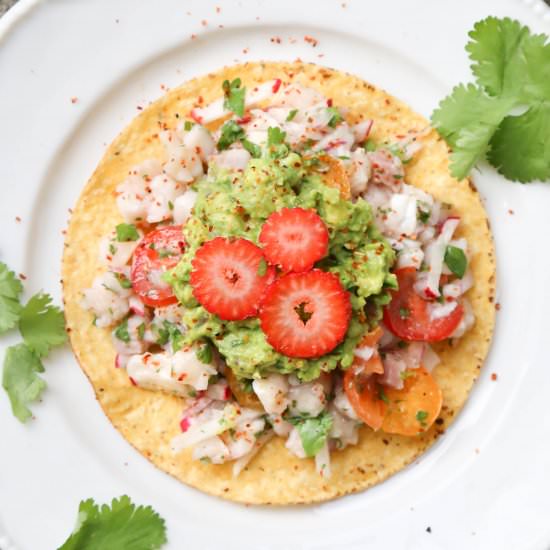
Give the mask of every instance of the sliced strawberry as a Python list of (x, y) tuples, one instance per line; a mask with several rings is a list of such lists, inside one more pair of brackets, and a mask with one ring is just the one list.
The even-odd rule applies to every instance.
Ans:
[(210, 312), (225, 320), (240, 320), (256, 315), (260, 301), (267, 287), (273, 280), (275, 276), (275, 269), (267, 266), (262, 250), (250, 241), (242, 238), (232, 239), (218, 237), (205, 243), (202, 247), (198, 249), (192, 262), (192, 269), (190, 280), (195, 298)]
[(313, 267), (314, 263), (326, 256), (328, 249), (328, 243), (329, 237), (326, 225), (314, 210), (307, 210), (300, 208), (283, 208), (269, 216), (261, 230), (259, 241), (263, 246), (265, 256), (271, 264), (278, 265), (285, 271), (300, 272), (307, 271)]
[(269, 287), (261, 304), (259, 314), (261, 326), (270, 345), (282, 354), (292, 357), (308, 358), (321, 356), (333, 350), (344, 338), (348, 328), (351, 313), (350, 295), (345, 291), (336, 275), (318, 270), (313, 270), (305, 273), (293, 273), (285, 275), (276, 281)]

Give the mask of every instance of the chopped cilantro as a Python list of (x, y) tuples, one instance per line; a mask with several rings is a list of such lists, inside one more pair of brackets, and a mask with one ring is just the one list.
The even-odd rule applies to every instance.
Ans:
[(389, 404), (390, 402), (388, 397), (387, 394), (386, 394), (383, 386), (379, 384), (378, 387), (378, 398), (386, 404)]
[(318, 417), (289, 417), (288, 421), (294, 425), (298, 431), (306, 456), (311, 457), (316, 455), (322, 448), (326, 442), (329, 433), (333, 423), (333, 419), (330, 413), (323, 411)]
[(27, 404), (38, 400), (46, 386), (44, 380), (37, 375), (45, 371), (40, 358), (25, 344), (21, 343), (7, 349), (4, 361), (2, 381), (2, 385), (9, 397), (13, 414), (22, 422), (26, 422), (32, 415)]
[(173, 202), (169, 200), (168, 202), (168, 206), (170, 210), (174, 210), (174, 204)]
[(329, 107), (328, 106), (327, 111), (330, 117), (328, 124), (329, 127), (334, 128), (340, 123), (343, 119), (340, 113), (337, 108), (333, 107)]
[(408, 308), (404, 307), (400, 307), (399, 312), (399, 314), (402, 319), (406, 319), (410, 317), (410, 311)]
[[(200, 361), (205, 364), (211, 364), (213, 357), (213, 353), (212, 346), (209, 341), (201, 343), (198, 347), (196, 351), (196, 355), (199, 360)], [(208, 382), (211, 383), (213, 382)]]
[(123, 289), (128, 289), (132, 288), (132, 283), (123, 273), (115, 272), (114, 275), (120, 285)]
[(187, 120), (184, 123), (184, 130), (186, 131), (190, 131), (194, 125), (195, 124), (191, 121)]
[(220, 138), (217, 144), (218, 151), (225, 150), (229, 148), (232, 144), (240, 140), (245, 138), (245, 134), (244, 129), (233, 120), (230, 120), (223, 125), (221, 129), (221, 133)]
[(420, 204), (417, 208), (417, 219), (421, 222), (425, 224), (429, 221), (431, 215), (431, 211), (428, 207), (423, 204)]
[(158, 345), (163, 346), (170, 342), (172, 346), (173, 351), (177, 351), (182, 348), (183, 341), (183, 336), (181, 332), (178, 328), (176, 324), (169, 322), (171, 321), (164, 320), (162, 326), (156, 328), (158, 336), (156, 342)]
[[(502, 174), (509, 179), (522, 182), (550, 179), (550, 48), (547, 35), (533, 35), (528, 28), (517, 21), (506, 18), (488, 17), (476, 23), (469, 35), (471, 39), (466, 48), (472, 63), (472, 69), (478, 84), (458, 85), (439, 105), (432, 115), (432, 123), (454, 151), (451, 156), (451, 173), (458, 178), (465, 177), (477, 161), (486, 156), (491, 164)], [(526, 111), (519, 115), (511, 114), (519, 106)]]
[(113, 243), (109, 243), (109, 244), (108, 248), (111, 255), (112, 255), (116, 254), (117, 250), (117, 248)]
[(150, 506), (137, 506), (125, 495), (113, 500), (111, 506), (105, 505), (99, 506), (91, 499), (81, 502), (79, 506), (77, 521), (75, 529), (59, 550), (94, 550), (102, 548), (113, 550), (158, 550), (167, 542), (165, 522)]
[(23, 289), (22, 283), (16, 276), (14, 272), (10, 271), (6, 264), (0, 262), (0, 334), (16, 326), (22, 309), (19, 300), (20, 295)]
[(416, 419), (424, 428), (427, 424), (426, 421), (428, 417), (428, 412), (422, 410), (418, 410), (416, 414)]
[(372, 152), (376, 151), (377, 147), (377, 145), (373, 139), (366, 139), (368, 140), (364, 143), (363, 148), (368, 152)]
[(261, 157), (261, 152), (262, 154), (261, 148), (256, 144), (252, 142), (247, 139), (241, 139), (241, 142), (244, 149), (250, 153), (253, 158), (257, 158)]
[(134, 224), (130, 224), (122, 223), (116, 226), (116, 238), (118, 242), (124, 242), (135, 241), (139, 239), (139, 234)]
[(400, 378), (401, 380), (405, 380), (415, 375), (415, 373), (409, 370), (405, 370), (400, 372)]
[(268, 148), (275, 145), (279, 145), (284, 143), (286, 136), (286, 132), (282, 131), (279, 127), (268, 127), (268, 137), (267, 142)]
[(128, 329), (128, 319), (126, 319), (121, 323), (120, 323), (114, 331), (114, 334), (116, 338), (126, 343), (130, 343), (130, 335)]
[(289, 122), (293, 120), (297, 114), (298, 113), (298, 109), (292, 109), (289, 113), (287, 117), (286, 116), (286, 121)]
[(467, 260), (466, 256), (464, 252), (461, 248), (450, 245), (446, 249), (444, 258), (444, 262), (454, 275), (460, 278), (464, 277), (467, 267)]
[(245, 104), (245, 98), (246, 88), (241, 87), (241, 78), (237, 78), (231, 81), (225, 80), (222, 85), (224, 96), (224, 101), (223, 105), (225, 109), (231, 111), (241, 118), (244, 114)]
[(258, 276), (262, 277), (266, 275), (268, 267), (267, 263), (263, 257), (262, 257), (259, 263), (258, 269), (257, 272)]
[(146, 328), (144, 323), (142, 323), (137, 327), (137, 331), (138, 337), (141, 341), (142, 340), (144, 339), (145, 330)]

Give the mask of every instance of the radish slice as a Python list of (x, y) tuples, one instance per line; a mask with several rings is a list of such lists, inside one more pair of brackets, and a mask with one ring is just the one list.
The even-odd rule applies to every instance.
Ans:
[(430, 299), (440, 297), (439, 287), (439, 283), (442, 272), (445, 253), (447, 247), (451, 240), (454, 233), (460, 222), (460, 218), (456, 217), (449, 217), (443, 222), (440, 233), (436, 240), (426, 247), (425, 258), (425, 262), (427, 265), (428, 271), (420, 273), (414, 286), (416, 292), (421, 296)]
[(252, 450), (248, 453), (244, 455), (234, 462), (232, 472), (233, 477), (237, 477), (241, 472), (250, 462), (258, 452), (262, 446), (264, 446), (274, 435), (272, 431), (270, 431), (257, 438), (257, 439)]

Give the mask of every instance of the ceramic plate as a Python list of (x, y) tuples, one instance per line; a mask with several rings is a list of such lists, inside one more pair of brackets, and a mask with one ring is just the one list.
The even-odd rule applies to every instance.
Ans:
[[(91, 497), (102, 503), (122, 494), (152, 506), (168, 521), (169, 549), (271, 550), (284, 548), (311, 550), (377, 548), (404, 549), (538, 549), (549, 548), (548, 497), (550, 493), (550, 416), (547, 405), (550, 382), (546, 345), (550, 294), (547, 289), (550, 258), (548, 248), (550, 194), (547, 186), (509, 184), (486, 165), (474, 173), (494, 230), (498, 261), (498, 318), (492, 351), (466, 406), (448, 432), (421, 459), (372, 490), (318, 506), (284, 508), (246, 507), (213, 498), (180, 484), (152, 466), (114, 430), (95, 401), (92, 389), (67, 347), (47, 359), (47, 388), (42, 402), (33, 407), (36, 418), (24, 426), (12, 417), (6, 394), (0, 392), (0, 549), (50, 550), (62, 544), (74, 525), (79, 500)], [(184, 80), (234, 62), (259, 59), (312, 61), (354, 73), (388, 90), (427, 116), (453, 85), (471, 77), (464, 47), (473, 22), (488, 15), (516, 17), (536, 31), (550, 33), (550, 15), (539, 1), (493, 0), (462, 2), (440, 0), (371, 2), (352, 0), (209, 1), (55, 0), (39, 2), (21, 0), (0, 22), (0, 259), (27, 276), (26, 291), (48, 290), (60, 301), (60, 263), (68, 212), (110, 141), (144, 106)], [(307, 34), (319, 41), (316, 47), (303, 39)], [(0, 344), (2, 348), (13, 343), (8, 336)]]

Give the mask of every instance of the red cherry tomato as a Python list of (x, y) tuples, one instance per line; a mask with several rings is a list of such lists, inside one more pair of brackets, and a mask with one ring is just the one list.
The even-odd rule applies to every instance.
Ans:
[(428, 306), (429, 302), (420, 297), (415, 291), (413, 286), (416, 279), (416, 268), (409, 267), (395, 270), (399, 287), (398, 291), (391, 291), (392, 301), (384, 308), (384, 322), (389, 330), (404, 340), (414, 341), (437, 342), (450, 337), (462, 319), (464, 312), (462, 307), (459, 303), (450, 314), (444, 317), (432, 320), (429, 313)]
[(161, 307), (176, 303), (177, 299), (169, 285), (162, 280), (162, 274), (176, 266), (180, 259), (185, 246), (182, 231), (182, 226), (164, 226), (156, 229), (146, 235), (137, 246), (133, 256), (131, 275), (132, 287), (144, 304), (153, 307)]

